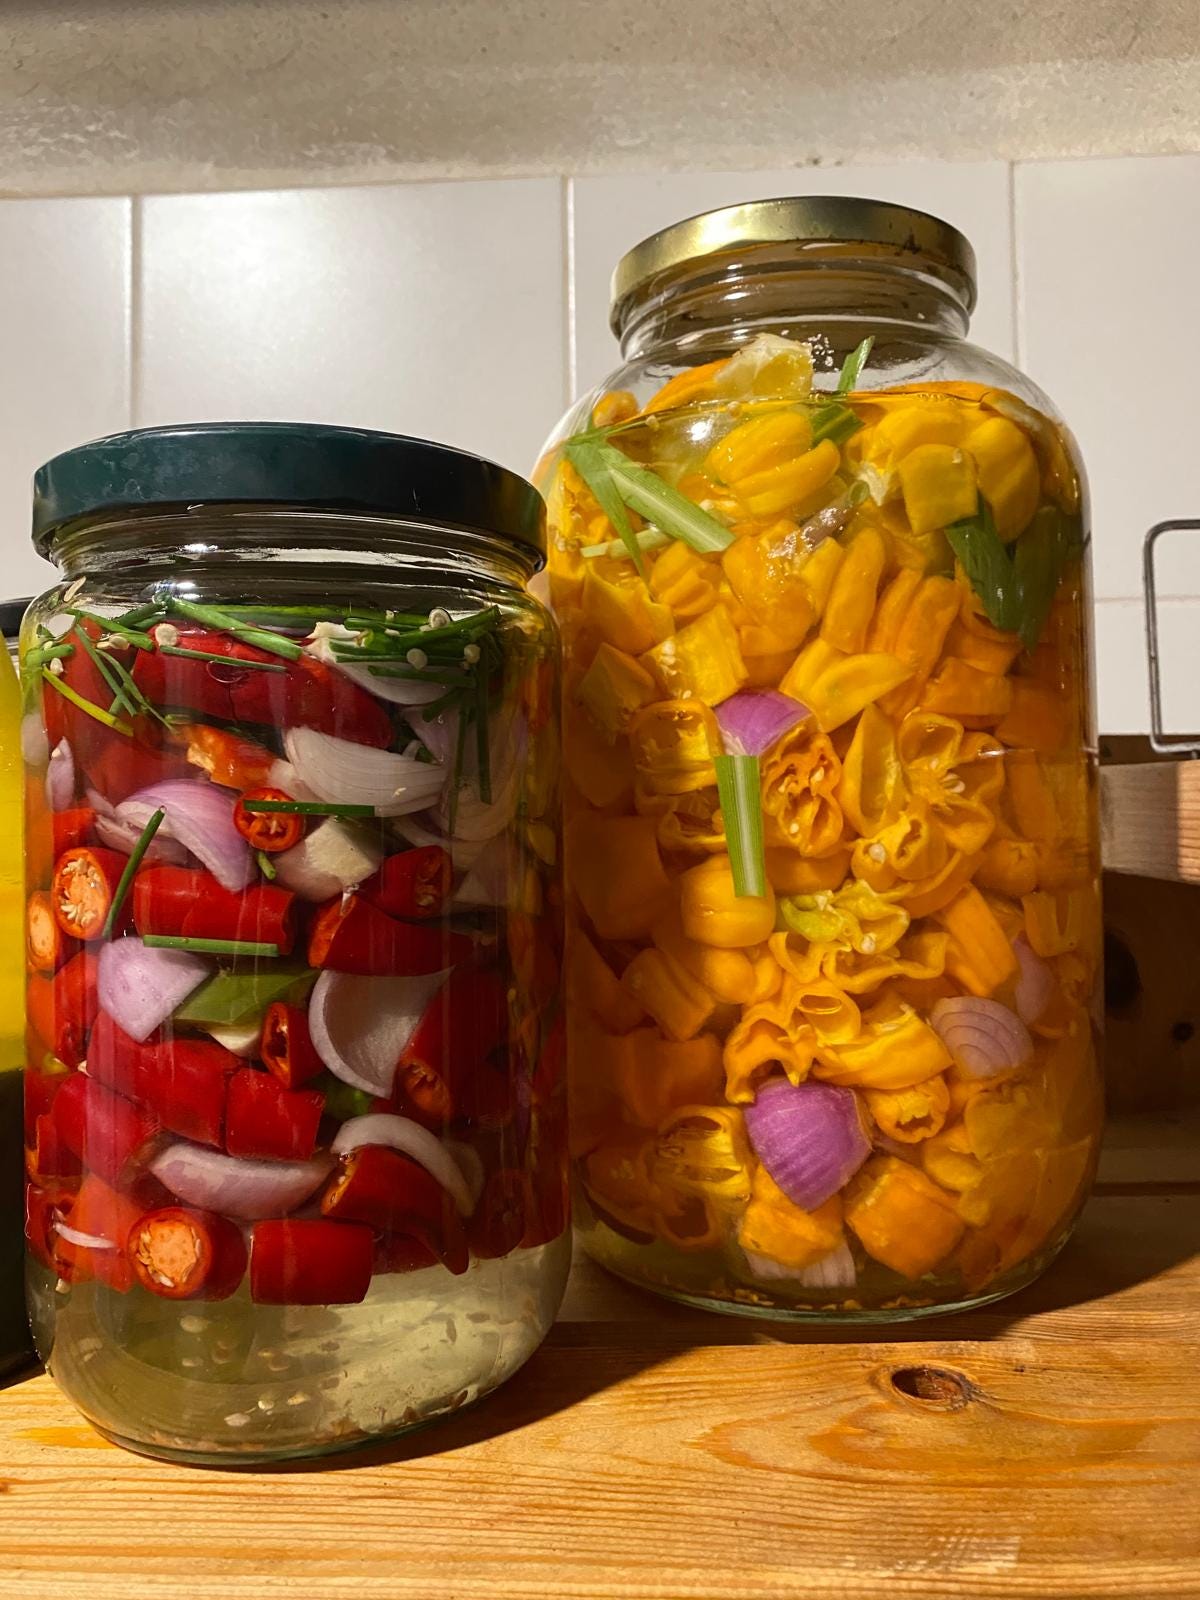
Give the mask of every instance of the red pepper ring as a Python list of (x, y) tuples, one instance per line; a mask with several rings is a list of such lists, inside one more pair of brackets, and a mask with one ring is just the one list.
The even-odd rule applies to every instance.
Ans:
[(471, 1087), (506, 1033), (508, 1021), (507, 985), (497, 971), (466, 965), (457, 967), (429, 1003), (402, 1054), (396, 1076), (394, 1098), (420, 1120), (439, 1123), (470, 1112)]
[(96, 1240), (108, 1240), (107, 1247), (78, 1243), (64, 1237), (60, 1240), (58, 1255), (72, 1266), (71, 1281), (96, 1280), (124, 1294), (133, 1286), (133, 1272), (126, 1254), (126, 1244), (142, 1213), (142, 1208), (130, 1197), (115, 1190), (93, 1173), (87, 1173), (65, 1220), (69, 1227)]
[(65, 852), (56, 865), (50, 891), (52, 913), (61, 930), (69, 936), (87, 941), (99, 938), (128, 859), (116, 851), (101, 847), (82, 846)]
[(222, 1300), (233, 1294), (241, 1282), (247, 1266), (247, 1251), (241, 1229), (232, 1221), (213, 1212), (179, 1206), (167, 1206), (143, 1216), (130, 1233), (127, 1248), (133, 1270), (143, 1287), (161, 1297), (174, 1300)]
[(376, 976), (425, 976), (456, 965), (473, 953), (472, 940), (439, 924), (399, 922), (374, 906), (358, 893), (333, 899), (320, 908), (311, 927), (308, 948), (309, 966), (355, 975)]
[(253, 848), (271, 854), (288, 850), (300, 842), (305, 830), (304, 818), (300, 815), (286, 812), (258, 812), (247, 809), (246, 802), (263, 801), (288, 802), (293, 798), (278, 788), (261, 787), (250, 790), (239, 798), (234, 808), (233, 821), (237, 830)]
[(257, 884), (237, 893), (226, 889), (204, 869), (165, 865), (143, 867), (136, 877), (131, 899), (134, 925), (139, 934), (209, 938), (268, 943), (277, 946), (281, 957), (290, 954), (295, 940), (295, 895), (273, 884)]
[(365, 1144), (348, 1154), (321, 1197), (321, 1214), (331, 1219), (367, 1224), (378, 1233), (409, 1234), (433, 1251), (451, 1273), (465, 1272), (468, 1262), (464, 1229), (456, 1209), (439, 1183), (419, 1164), (389, 1147)]
[(387, 858), (377, 873), (363, 884), (359, 892), (377, 908), (395, 917), (423, 920), (440, 916), (453, 887), (453, 864), (451, 856), (442, 846), (432, 845), (402, 851)]
[(277, 1000), (270, 1005), (265, 1015), (260, 1047), (262, 1061), (269, 1071), (288, 1089), (297, 1089), (322, 1073), (324, 1065), (312, 1041), (306, 1010)]
[(287, 1160), (306, 1160), (313, 1154), (325, 1101), (324, 1093), (314, 1090), (290, 1090), (271, 1074), (252, 1067), (241, 1067), (229, 1079), (226, 1110), (225, 1149), (232, 1156)]
[(371, 1282), (374, 1248), (372, 1228), (362, 1224), (286, 1218), (258, 1222), (253, 1226), (250, 1253), (250, 1288), (252, 1301), (262, 1304), (323, 1305), (359, 1303), (366, 1297)]
[(74, 956), (52, 977), (33, 976), (28, 984), (26, 1012), (29, 1031), (39, 1045), (68, 1067), (77, 1068), (84, 1058), (87, 1034), (98, 1012), (97, 984), (98, 964), (94, 952), (84, 949)]

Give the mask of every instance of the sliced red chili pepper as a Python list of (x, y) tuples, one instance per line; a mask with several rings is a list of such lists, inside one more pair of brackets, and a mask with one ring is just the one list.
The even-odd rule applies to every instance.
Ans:
[(253, 1228), (250, 1255), (250, 1285), (252, 1301), (268, 1304), (345, 1304), (362, 1302), (370, 1286), (374, 1252), (372, 1228), (361, 1224), (288, 1218), (255, 1223)]
[(78, 1067), (84, 1058), (87, 1034), (98, 1012), (96, 956), (90, 950), (82, 950), (65, 963), (52, 978), (36, 975), (30, 980), (27, 991), (27, 1021), (31, 1035), (38, 1045), (70, 1068)]
[(404, 851), (387, 858), (375, 875), (363, 883), (359, 891), (366, 900), (389, 915), (402, 918), (427, 919), (441, 915), (453, 885), (453, 864), (449, 853), (441, 846), (427, 846)]
[(472, 1254), (481, 1259), (493, 1259), (503, 1257), (519, 1246), (525, 1233), (531, 1209), (528, 1179), (524, 1173), (515, 1169), (503, 1169), (492, 1174), (488, 1180), (474, 1212), (467, 1224), (467, 1239)]
[(59, 1135), (66, 1147), (79, 1156), (85, 1168), (114, 1185), (121, 1182), (135, 1158), (158, 1128), (158, 1121), (153, 1115), (88, 1076), (76, 1073), (72, 1075), (55, 1098), (52, 1113)]
[(283, 1001), (273, 1002), (265, 1014), (260, 1047), (261, 1059), (270, 1072), (288, 1089), (298, 1089), (321, 1073), (325, 1068), (312, 1040), (306, 1011)]
[(432, 1250), (452, 1272), (459, 1273), (466, 1268), (465, 1234), (457, 1211), (440, 1184), (419, 1164), (389, 1147), (367, 1145), (349, 1153), (321, 1197), (321, 1213), (331, 1219), (365, 1223), (381, 1233), (408, 1233)]
[(26, 948), (29, 965), (35, 971), (52, 973), (62, 964), (70, 950), (76, 948), (73, 941), (67, 940), (54, 915), (50, 893), (40, 889), (29, 897), (26, 916)]
[(225, 1147), (230, 1155), (270, 1159), (303, 1160), (312, 1156), (326, 1097), (318, 1090), (289, 1090), (270, 1073), (243, 1066), (229, 1080), (226, 1120)]
[(237, 893), (224, 889), (212, 874), (201, 869), (157, 864), (138, 873), (132, 895), (133, 921), (138, 933), (261, 942), (277, 946), (282, 956), (291, 953), (295, 938), (295, 897), (291, 892), (270, 884), (259, 884)]
[(441, 925), (401, 922), (386, 915), (357, 894), (332, 899), (318, 911), (311, 928), (308, 947), (309, 965), (357, 975), (428, 975), (461, 962), (472, 953), (472, 940)]
[(240, 1226), (214, 1212), (170, 1205), (141, 1217), (131, 1229), (127, 1249), (132, 1268), (142, 1286), (156, 1295), (173, 1300), (223, 1300), (234, 1293), (244, 1277), (248, 1255)]
[(102, 738), (86, 762), (88, 786), (98, 791), (113, 805), (119, 804), (139, 790), (167, 779), (188, 776), (189, 770), (185, 759), (165, 746), (157, 726), (142, 719), (135, 721), (133, 738), (99, 728)]
[(97, 846), (83, 846), (66, 852), (56, 864), (50, 894), (53, 915), (62, 931), (69, 936), (87, 941), (100, 938), (127, 859), (117, 851)]
[(447, 1121), (459, 1114), (459, 1103), (470, 1096), (466, 1087), (484, 1068), (484, 1063), (505, 1037), (508, 1019), (507, 987), (497, 970), (464, 965), (456, 968), (432, 999), (402, 1053), (395, 1080), (397, 1093), (426, 1120)]
[(24, 1098), (24, 1126), (26, 1143), (33, 1146), (37, 1119), (51, 1110), (55, 1096), (70, 1076), (65, 1070), (43, 1071), (32, 1065), (26, 1068), (23, 1076)]
[(92, 835), (96, 817), (95, 811), (89, 807), (79, 807), (52, 814), (52, 827), (55, 858), (57, 859), (68, 851), (77, 849), (89, 841)]
[(223, 1144), (228, 1085), (231, 1076), (242, 1066), (241, 1060), (215, 1041), (182, 1038), (142, 1043), (130, 1039), (106, 1013), (101, 1013), (88, 1042), (88, 1075), (149, 1109), (166, 1130), (218, 1148)]
[(37, 1183), (50, 1179), (78, 1177), (83, 1169), (78, 1153), (66, 1145), (54, 1115), (44, 1112), (35, 1119), (32, 1144), (27, 1156), (28, 1175)]
[(269, 853), (278, 853), (291, 848), (299, 842), (304, 833), (304, 820), (300, 815), (284, 812), (257, 812), (246, 809), (246, 801), (263, 801), (286, 802), (293, 798), (277, 788), (261, 787), (247, 792), (236, 802), (233, 820), (238, 831), (253, 848)]
[(178, 728), (176, 733), (187, 743), (187, 761), (207, 773), (212, 781), (224, 787), (243, 791), (256, 788), (266, 783), (278, 759), (269, 748), (238, 736), (226, 730), (201, 723), (191, 723)]
[(60, 1256), (71, 1264), (73, 1282), (93, 1279), (121, 1292), (127, 1292), (133, 1285), (133, 1272), (126, 1254), (128, 1237), (142, 1214), (141, 1207), (130, 1197), (115, 1190), (92, 1172), (84, 1180), (65, 1220), (70, 1228), (94, 1238), (109, 1241), (108, 1247), (80, 1244), (64, 1238), (60, 1243)]
[(25, 1236), (31, 1252), (43, 1266), (69, 1281), (73, 1271), (72, 1264), (62, 1256), (62, 1244), (56, 1224), (66, 1219), (76, 1191), (70, 1186), (51, 1182), (44, 1187), (30, 1182), (25, 1189)]

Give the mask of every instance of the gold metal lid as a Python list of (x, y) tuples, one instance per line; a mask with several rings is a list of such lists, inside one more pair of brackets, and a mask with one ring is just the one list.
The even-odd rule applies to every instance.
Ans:
[(612, 279), (610, 323), (619, 335), (634, 302), (686, 275), (699, 262), (745, 259), (749, 253), (821, 255), (896, 261), (940, 279), (960, 298), (969, 313), (977, 295), (975, 255), (967, 238), (945, 221), (916, 209), (864, 198), (836, 196), (776, 197), (731, 206), (690, 217), (655, 233), (628, 251), (618, 264)]

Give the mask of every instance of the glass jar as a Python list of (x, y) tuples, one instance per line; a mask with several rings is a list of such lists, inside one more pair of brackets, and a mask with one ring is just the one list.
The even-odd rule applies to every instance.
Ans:
[(1094, 1000), (1101, 948), (1085, 488), (1075, 448), (1046, 398), (1015, 369), (964, 341), (975, 292), (971, 246), (937, 218), (865, 200), (793, 199), (734, 207), (670, 227), (630, 252), (615, 273), (613, 319), (626, 363), (566, 417), (539, 468), (549, 507), (551, 594), (564, 639), (568, 995), (573, 1154), (586, 1248), (615, 1273), (675, 1298), (726, 1311), (880, 1322), (989, 1301), (1025, 1285), (1060, 1249), (1091, 1181), (1101, 1117)]
[(524, 590), (543, 553), (542, 503), (524, 480), (468, 455), (413, 439), (318, 426), (230, 424), (135, 431), (67, 452), (37, 474), (34, 542), (63, 568), (63, 584), (33, 604), (21, 640), (28, 780), (29, 1053), (26, 1101), (30, 1297), (37, 1346), (58, 1384), (96, 1427), (119, 1443), (161, 1457), (215, 1463), (316, 1455), (392, 1435), (480, 1398), (534, 1351), (555, 1316), (569, 1263), (561, 1030), (557, 1015), (561, 899), (557, 886), (557, 643), (550, 616)]
[(22, 844), (22, 786), (20, 694), (11, 656), (27, 599), (0, 604), (0, 631), (7, 647), (0, 662), (0, 1379), (33, 1360), (24, 1302), (23, 1282), (21, 1150), (24, 982), (23, 978), (24, 908)]

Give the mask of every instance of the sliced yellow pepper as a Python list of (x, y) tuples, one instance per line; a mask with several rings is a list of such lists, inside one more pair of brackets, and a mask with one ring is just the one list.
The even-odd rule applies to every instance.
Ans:
[(897, 1142), (917, 1144), (940, 1133), (949, 1111), (949, 1093), (945, 1077), (941, 1074), (899, 1090), (865, 1089), (863, 1093), (868, 1109), (881, 1132)]
[(657, 797), (645, 795), (640, 788), (634, 792), (638, 811), (657, 815), (657, 837), (663, 850), (704, 856), (725, 853), (728, 847), (719, 806), (719, 797), (716, 789), (707, 789), (676, 797), (665, 804)]
[(657, 1204), (652, 1168), (654, 1156), (653, 1140), (626, 1134), (619, 1142), (606, 1143), (586, 1156), (581, 1164), (584, 1189), (605, 1220), (610, 1220), (636, 1235), (653, 1236)]
[(916, 449), (930, 444), (951, 447), (961, 444), (967, 430), (964, 413), (953, 400), (923, 396), (904, 400), (889, 406), (885, 414), (873, 427), (869, 441), (864, 442), (863, 459), (885, 472), (893, 470), (898, 463)]
[(974, 461), (966, 451), (949, 444), (930, 443), (918, 446), (903, 457), (897, 469), (905, 508), (911, 528), (918, 535), (934, 532), (975, 513), (978, 503), (977, 479)]
[(880, 631), (886, 625), (893, 633), (886, 648), (910, 670), (901, 686), (882, 699), (882, 709), (897, 719), (915, 705), (941, 653), (946, 635), (959, 608), (958, 590), (951, 579), (935, 576), (922, 579), (910, 593), (902, 612), (897, 611), (899, 600), (892, 602), (892, 592), (901, 579), (895, 579), (880, 604), (888, 603), (889, 619), (880, 620)]
[(653, 600), (641, 580), (636, 578), (623, 584), (609, 583), (596, 569), (598, 563), (590, 563), (583, 576), (580, 602), (582, 620), (600, 638), (629, 655), (640, 655), (671, 636), (674, 631), (674, 620), (668, 607)]
[(860, 1036), (847, 1043), (820, 1049), (813, 1075), (827, 1081), (861, 1088), (902, 1089), (945, 1071), (952, 1061), (937, 1033), (909, 1006), (889, 995), (864, 1015)]
[(880, 652), (845, 655), (818, 636), (802, 652), (780, 686), (783, 692), (809, 706), (823, 732), (832, 732), (910, 677), (913, 670), (896, 657)]
[(635, 713), (656, 699), (658, 691), (652, 678), (635, 659), (603, 641), (576, 690), (576, 697), (587, 710), (600, 730), (611, 742), (627, 730)]
[(942, 1188), (958, 1192), (969, 1189), (978, 1181), (982, 1171), (980, 1163), (973, 1155), (965, 1123), (960, 1120), (921, 1143), (920, 1155), (923, 1168), (930, 1178)]
[(801, 580), (809, 597), (815, 620), (822, 617), (845, 554), (845, 548), (834, 538), (825, 538), (814, 550), (803, 567)]
[(766, 849), (765, 856), (767, 878), (778, 895), (808, 894), (834, 890), (840, 886), (849, 872), (851, 856), (849, 848), (841, 848), (829, 855), (818, 858), (804, 857), (794, 850), (780, 847)]
[(590, 717), (577, 713), (565, 717), (563, 729), (563, 762), (568, 777), (583, 801), (605, 811), (624, 806), (628, 803), (633, 789), (634, 771), (628, 748), (622, 743), (610, 744), (598, 730)]
[(831, 856), (839, 847), (843, 831), (842, 811), (835, 798), (842, 769), (830, 741), (807, 723), (802, 723), (785, 736), (762, 761), (762, 802), (765, 840), (770, 847), (787, 847), (807, 857)]
[(876, 528), (867, 526), (850, 541), (835, 578), (821, 621), (821, 638), (848, 655), (865, 650), (868, 630), (875, 608), (877, 591), (887, 559), (887, 549), (883, 536)]
[(921, 697), (920, 704), (922, 709), (955, 717), (967, 728), (992, 728), (1008, 714), (1012, 699), (1012, 679), (984, 672), (952, 657), (944, 659), (936, 676), (929, 681)]
[(1094, 895), (1089, 888), (1081, 887), (1048, 892), (1039, 891), (1026, 895), (1022, 900), (1026, 936), (1034, 952), (1043, 958), (1054, 957), (1077, 950), (1087, 940), (1095, 913)]
[(685, 968), (658, 949), (640, 950), (625, 968), (621, 981), (626, 990), (649, 1014), (669, 1038), (678, 1041), (690, 1040), (710, 1022), (717, 1005), (717, 998)]
[(969, 885), (935, 915), (951, 936), (946, 958), (946, 970), (973, 995), (988, 997), (1017, 973), (1018, 965), (1011, 943), (992, 908), (977, 889)]
[(679, 881), (681, 923), (686, 936), (701, 943), (725, 949), (743, 948), (762, 943), (773, 930), (775, 919), (775, 895), (768, 884), (764, 896), (739, 896), (735, 893), (732, 871), (728, 857), (715, 856), (684, 872)]
[(838, 799), (847, 820), (860, 835), (871, 836), (903, 808), (907, 793), (897, 745), (895, 728), (889, 718), (874, 705), (868, 705), (859, 717), (851, 743), (842, 764), (842, 774), (838, 789)]
[(710, 705), (718, 704), (744, 686), (747, 680), (747, 670), (741, 654), (737, 633), (724, 606), (716, 605), (697, 620), (646, 653), (643, 660), (670, 696), (677, 698), (695, 697)]
[(964, 1229), (953, 1198), (907, 1161), (888, 1155), (878, 1155), (870, 1159), (849, 1184), (845, 1200), (845, 1220), (869, 1255), (911, 1280), (930, 1272), (952, 1252)]
[(770, 952), (766, 948), (722, 949), (690, 939), (684, 934), (677, 908), (656, 923), (653, 934), (656, 947), (688, 972), (721, 1002), (726, 1004), (751, 1005), (767, 999), (778, 989), (782, 980), (782, 972)]
[(861, 1030), (861, 1015), (855, 1002), (833, 985), (822, 980), (801, 981), (789, 976), (776, 996), (746, 1010), (725, 1041), (724, 1056), (726, 1098), (736, 1104), (751, 1102), (761, 1079), (781, 1069), (792, 1083), (802, 1082), (812, 1066), (819, 1045), (844, 1043), (856, 1037)]
[(699, 617), (715, 603), (719, 592), (721, 569), (714, 558), (703, 555), (677, 539), (656, 557), (649, 578), (649, 587), (655, 599), (667, 606), (675, 617), (690, 620)]
[(723, 1080), (720, 1043), (711, 1033), (685, 1041), (665, 1040), (656, 1028), (640, 1028), (608, 1040), (603, 1060), (594, 1062), (595, 1070), (607, 1080), (618, 1097), (626, 1118), (641, 1128), (656, 1129), (681, 1106), (697, 1102), (705, 1103), (718, 1097)]
[[(788, 452), (777, 432), (766, 448), (759, 448), (759, 441), (731, 464), (732, 476), (719, 475), (750, 514), (757, 517), (775, 515), (804, 507), (832, 478), (840, 465), (840, 450), (831, 440), (825, 440), (803, 453)], [(722, 443), (727, 446), (739, 433), (781, 424), (783, 417), (757, 419), (744, 424)]]
[(1044, 753), (1052, 753), (1063, 748), (1068, 714), (1062, 695), (1051, 687), (1026, 679), (1016, 678), (1011, 680), (1012, 695), (1009, 710), (996, 726), (996, 737), (1008, 745), (1021, 747)]
[(656, 1180), (666, 1188), (700, 1195), (719, 1210), (739, 1209), (750, 1199), (754, 1162), (740, 1109), (701, 1102), (678, 1107), (660, 1126), (655, 1148), (654, 1171)]
[(568, 1004), (578, 1012), (589, 1011), (611, 1034), (627, 1033), (645, 1019), (645, 1009), (621, 982), (584, 932), (575, 925), (568, 930), (565, 971)]
[(788, 410), (760, 416), (736, 426), (710, 449), (703, 463), (703, 470), (736, 490), (741, 483), (787, 464), (811, 448), (811, 425), (804, 411)]
[(761, 1166), (755, 1173), (750, 1200), (739, 1222), (738, 1245), (752, 1258), (761, 1258), (781, 1268), (799, 1271), (828, 1255), (842, 1243), (842, 1206), (836, 1195), (814, 1212), (806, 1212), (789, 1200)]
[(990, 839), (981, 857), (975, 880), (980, 887), (1018, 898), (1032, 893), (1038, 883), (1038, 850), (1033, 842), (1008, 834)]
[(629, 728), (629, 746), (640, 789), (650, 795), (671, 796), (716, 787), (714, 757), (722, 751), (721, 733), (714, 714), (700, 699), (690, 698), (654, 702), (634, 715)]
[(1015, 539), (1028, 525), (1037, 509), (1041, 492), (1040, 470), (1035, 452), (1025, 433), (1009, 419), (994, 416), (966, 436), (965, 447), (976, 463), (979, 487), (992, 511), (997, 531), (1005, 542)]
[[(814, 559), (794, 522), (785, 522), (756, 536), (738, 538), (724, 553), (721, 565), (731, 589), (760, 633), (751, 637), (755, 655), (795, 649), (811, 628), (818, 611), (808, 570)], [(827, 561), (812, 574), (820, 587)]]
[(613, 817), (581, 813), (569, 821), (566, 832), (566, 858), (573, 885), (585, 912), (601, 939), (624, 940), (648, 936), (655, 922), (669, 906), (673, 892), (660, 858), (653, 818)]

